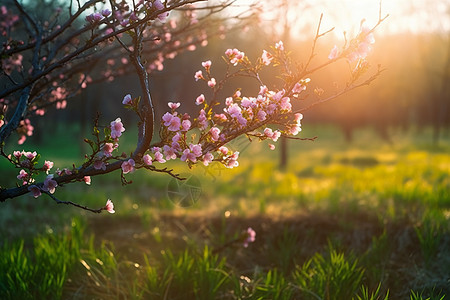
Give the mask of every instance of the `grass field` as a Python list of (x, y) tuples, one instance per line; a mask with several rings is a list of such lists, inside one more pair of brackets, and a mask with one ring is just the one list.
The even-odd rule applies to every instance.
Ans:
[[(239, 168), (231, 170), (216, 166), (206, 169), (200, 166), (190, 170), (180, 164), (171, 165), (188, 177), (188, 185), (179, 185), (167, 176), (139, 171), (127, 176), (134, 184), (121, 187), (119, 173), (93, 178), (91, 187), (81, 184), (58, 188), (56, 194), (61, 199), (95, 207), (102, 207), (108, 198), (114, 200), (116, 214), (93, 214), (75, 208), (55, 204), (51, 199), (43, 197), (37, 199), (27, 196), (0, 204), (0, 299), (334, 299), (450, 299), (450, 139), (447, 135), (438, 146), (432, 145), (429, 131), (392, 132), (392, 144), (384, 142), (368, 129), (357, 131), (354, 144), (346, 144), (339, 131), (329, 127), (304, 128), (304, 136), (319, 136), (316, 141), (289, 142), (290, 164), (284, 172), (278, 169), (278, 151), (269, 151), (265, 143), (240, 140), (230, 146), (243, 150)], [(69, 166), (81, 156), (80, 151), (64, 139), (71, 135), (47, 141), (41, 152), (44, 158), (54, 160), (57, 167)], [(244, 247), (240, 238), (249, 226), (256, 231), (256, 241)], [(2, 177), (0, 184), (7, 183), (8, 173), (15, 178), (17, 171), (0, 162)]]

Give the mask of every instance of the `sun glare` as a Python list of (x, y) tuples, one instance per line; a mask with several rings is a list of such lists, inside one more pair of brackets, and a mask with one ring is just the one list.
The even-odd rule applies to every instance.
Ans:
[[(293, 0), (285, 0), (289, 6), (287, 16), (291, 29), (291, 33), (296, 34), (301, 32), (309, 26), (316, 27), (321, 14), (323, 14), (322, 29), (325, 30), (335, 27), (334, 33), (340, 38), (343, 37), (344, 30), (350, 35), (355, 34), (359, 31), (361, 20), (365, 20), (367, 26), (371, 27), (378, 23), (380, 12), (380, 0), (305, 0), (301, 1)], [(446, 34), (450, 31), (450, 0), (385, 0), (381, 2), (381, 18), (389, 14), (388, 19), (377, 30), (377, 34), (396, 34), (406, 32), (415, 33), (428, 33), (435, 32)], [(269, 11), (264, 17), (264, 21), (278, 23), (281, 27), (286, 17), (282, 9)], [(240, 0), (239, 3), (249, 3), (248, 1)], [(258, 1), (262, 5), (266, 5), (264, 1)], [(279, 7), (283, 1), (277, 1)]]
[[(403, 32), (421, 33), (422, 32), (450, 32), (450, 0), (441, 1), (437, 0), (432, 1), (428, 0), (390, 0), (381, 2), (381, 18), (389, 14), (388, 21), (376, 31), (383, 34), (389, 34)], [(350, 0), (338, 1), (326, 0), (316, 5), (311, 5), (311, 9), (317, 14), (324, 13), (324, 28), (331, 27), (336, 27), (336, 32), (352, 29), (352, 30), (359, 29), (360, 20), (365, 19), (368, 26), (374, 26), (378, 21), (380, 13), (380, 0)]]

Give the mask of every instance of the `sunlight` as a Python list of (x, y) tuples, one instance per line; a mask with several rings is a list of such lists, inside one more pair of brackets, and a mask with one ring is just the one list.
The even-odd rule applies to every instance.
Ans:
[[(302, 1), (278, 0), (279, 9), (267, 12), (262, 18), (263, 23), (269, 24), (275, 22), (281, 28), (275, 31), (281, 31), (286, 18), (292, 34), (298, 39), (302, 39), (302, 33), (309, 33), (311, 28), (315, 28), (321, 14), (323, 13), (322, 29), (327, 30), (334, 27), (334, 34), (339, 38), (343, 38), (344, 30), (350, 35), (357, 34), (360, 27), (360, 22), (364, 19), (369, 27), (373, 27), (378, 21), (380, 10), (380, 0), (342, 0), (338, 1), (330, 0), (306, 0)], [(387, 21), (377, 29), (377, 34), (395, 34), (405, 32), (409, 32), (414, 34), (436, 32), (447, 34), (450, 30), (450, 0), (439, 1), (435, 0), (386, 0), (381, 2), (381, 17), (389, 14)], [(283, 1), (288, 4), (288, 11), (287, 16), (282, 6)], [(239, 0), (235, 3), (249, 4), (249, 1)], [(259, 3), (265, 6), (264, 2), (256, 1)]]
[[(450, 29), (450, 19), (447, 11), (450, 7), (450, 1), (398, 0), (393, 0), (389, 1), (382, 1), (381, 16), (382, 17), (389, 13), (388, 21), (376, 31), (382, 34), (392, 34), (402, 32), (420, 33), (421, 32), (437, 32), (435, 31), (448, 32)], [(357, 30), (361, 20), (364, 18), (369, 26), (374, 26), (378, 20), (380, 9), (380, 0), (354, 0), (332, 1), (324, 0), (322, 4), (312, 5), (311, 9), (319, 14), (324, 12), (324, 28), (335, 26), (337, 35), (341, 33), (345, 30), (349, 30), (349, 26), (353, 26), (351, 30)]]

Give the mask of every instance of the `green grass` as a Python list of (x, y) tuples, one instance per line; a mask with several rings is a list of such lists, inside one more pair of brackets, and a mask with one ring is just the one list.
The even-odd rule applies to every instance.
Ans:
[[(127, 176), (134, 184), (121, 187), (119, 173), (93, 178), (92, 186), (77, 184), (57, 188), (56, 197), (96, 208), (103, 206), (108, 198), (114, 201), (117, 214), (93, 214), (71, 207), (58, 205), (45, 196), (35, 199), (29, 195), (0, 204), (0, 299), (86, 299), (353, 299), (357, 300), (394, 299), (447, 299), (450, 295), (448, 283), (450, 266), (450, 141), (446, 139), (437, 147), (433, 147), (426, 133), (394, 135), (394, 145), (386, 144), (367, 130), (357, 132), (354, 145), (347, 145), (333, 128), (305, 128), (304, 136), (320, 136), (316, 142), (290, 142), (290, 164), (284, 172), (278, 169), (278, 150), (269, 151), (264, 143), (254, 142), (242, 152), (240, 167), (231, 170), (218, 166), (206, 169), (201, 166), (190, 169), (180, 163), (170, 164), (180, 172), (194, 174), (201, 183), (201, 194), (193, 207), (179, 207), (168, 199), (169, 176), (138, 171)], [(53, 148), (66, 143), (65, 136), (46, 143), (42, 158), (56, 161), (55, 167), (69, 167), (81, 152), (75, 149), (54, 153)], [(255, 242), (244, 248), (238, 238), (250, 226), (257, 232)], [(16, 174), (17, 170), (0, 161), (1, 174)], [(2, 185), (8, 179), (2, 176)]]

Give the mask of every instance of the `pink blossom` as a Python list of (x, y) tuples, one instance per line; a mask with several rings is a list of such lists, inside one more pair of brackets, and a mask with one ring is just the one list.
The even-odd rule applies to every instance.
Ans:
[(108, 199), (104, 208), (102, 208), (112, 214), (113, 213), (115, 213), (114, 206), (113, 202), (109, 199)]
[(191, 121), (189, 120), (183, 120), (181, 124), (182, 130), (183, 131), (188, 131), (190, 129), (191, 125)]
[[(165, 12), (158, 15), (158, 17), (159, 21), (163, 23), (165, 23), (169, 15), (169, 12)], [(193, 46), (192, 44), (191, 46)]]
[(127, 94), (123, 99), (122, 104), (127, 105), (131, 105), (132, 103), (132, 98), (130, 94)]
[(328, 55), (328, 59), (332, 60), (335, 59), (339, 56), (339, 51), (337, 46), (335, 44), (334, 46), (330, 52), (329, 57)]
[(135, 162), (134, 160), (130, 158), (129, 160), (122, 162), (121, 166), (123, 173), (124, 174), (125, 174), (136, 171), (135, 170)]
[(243, 127), (246, 126), (247, 122), (247, 119), (245, 118), (241, 115), (240, 114), (237, 118), (238, 123)]
[(181, 147), (179, 143), (177, 142), (173, 142), (172, 141), (171, 146), (174, 150), (174, 151), (178, 152), (181, 151)]
[(101, 13), (94, 13), (93, 16), (93, 20), (94, 22), (98, 22), (102, 20), (104, 17)]
[(281, 135), (281, 134), (282, 133), (277, 130), (273, 132), (272, 139), (275, 143)]
[(200, 105), (204, 103), (205, 99), (205, 98), (204, 94), (201, 94), (201, 95), (197, 97), (195, 103), (196, 105)]
[(92, 23), (93, 23), (94, 19), (93, 18), (93, 14), (91, 14), (87, 16), (86, 15), (85, 19), (87, 22)]
[(264, 131), (264, 135), (269, 138), (276, 142), (281, 135), (281, 132), (277, 131), (279, 130), (273, 131), (269, 128), (265, 128)]
[(58, 185), (56, 181), (54, 180), (53, 179), (53, 174), (51, 174), (47, 176), (44, 182), (43, 189), (43, 190), (48, 192), (52, 194), (53, 194), (55, 190)]
[(31, 161), (35, 160), (34, 159), (37, 155), (36, 151), (32, 152), (24, 152), (23, 154)]
[(265, 128), (264, 131), (264, 135), (269, 138), (271, 138), (273, 136), (273, 132), (271, 128)]
[(96, 23), (102, 20), (105, 17), (100, 13), (93, 13), (91, 14), (87, 16), (86, 16), (85, 20), (90, 23), (92, 23), (90, 24)]
[(210, 60), (206, 60), (208, 61), (202, 62), (202, 66), (207, 70), (205, 71), (209, 71), (210, 68), (212, 63)]
[(165, 157), (166, 155), (166, 160), (175, 159), (177, 158), (177, 155), (174, 149), (171, 147), (167, 145), (164, 145), (163, 149), (164, 153)]
[(196, 162), (198, 157), (202, 156), (202, 152), (201, 145), (199, 144), (190, 144), (189, 147), (189, 149), (185, 149), (180, 159), (182, 161), (190, 161), (194, 163)]
[(20, 159), (23, 154), (23, 151), (13, 151), (14, 158), (15, 157), (18, 159)]
[(225, 52), (225, 53), (229, 59), (230, 63), (234, 65), (235, 66), (244, 59), (245, 55), (245, 53), (238, 50), (239, 49), (233, 48), (235, 49), (227, 49)]
[(234, 102), (233, 103), (233, 98), (231, 97), (227, 97), (225, 100), (226, 107), (227, 106), (231, 106)]
[(28, 173), (24, 170), (23, 169), (19, 172), (19, 176), (18, 174), (17, 179), (25, 181), (27, 179), (28, 175)]
[(270, 150), (274, 150), (275, 149), (275, 145), (271, 144), (268, 144)]
[(195, 163), (197, 161), (195, 155), (189, 150), (191, 149), (185, 149), (183, 152), (183, 153), (180, 159), (182, 161), (187, 161), (191, 160), (190, 161)]
[(91, 183), (91, 177), (89, 176), (85, 176), (84, 175), (83, 180), (87, 185), (90, 185)]
[(294, 135), (294, 136), (298, 134), (301, 130), (301, 127), (298, 125), (295, 125), (288, 127), (288, 130), (289, 134)]
[(227, 147), (223, 146), (222, 146), (217, 150), (220, 152), (224, 155), (227, 155), (229, 151)]
[(297, 121), (298, 125), (303, 118), (303, 115), (300, 113), (296, 113), (294, 116), (296, 123)]
[(267, 119), (266, 118), (267, 113), (265, 111), (261, 110), (259, 110), (257, 114), (257, 118), (259, 121), (263, 121)]
[(231, 168), (238, 167), (239, 165), (238, 161), (235, 159), (229, 159), (226, 166), (227, 168)]
[(280, 102), (280, 107), (282, 110), (291, 111), (292, 107), (291, 103), (290, 102), (290, 98), (288, 97), (283, 97)]
[(277, 102), (280, 101), (285, 93), (285, 90), (281, 90), (276, 93), (272, 95), (272, 99)]
[(348, 55), (347, 57), (350, 61), (354, 61), (360, 59), (365, 59), (370, 51), (371, 51), (371, 45), (375, 43), (375, 40), (372, 32), (370, 32), (370, 28), (365, 25), (362, 25), (361, 28), (359, 36), (359, 44), (357, 45), (357, 49)]
[(45, 160), (43, 167), (43, 169), (48, 175), (48, 171), (54, 166), (54, 163), (50, 161)]
[(130, 16), (130, 20), (134, 22), (138, 20), (138, 18), (135, 13), (134, 11), (132, 12), (131, 12)]
[(215, 78), (211, 78), (208, 82), (208, 86), (212, 88), (216, 85), (216, 81)]
[(111, 13), (112, 12), (108, 9), (105, 9), (101, 11), (101, 13), (104, 17), (108, 17)]
[(210, 130), (211, 138), (213, 141), (217, 141), (219, 140), (220, 130), (220, 129), (216, 127), (212, 127)]
[(169, 122), (165, 122), (164, 126), (165, 125), (168, 126), (168, 130), (171, 131), (178, 131), (180, 129), (181, 123), (180, 118), (173, 115)]
[(244, 97), (241, 101), (241, 106), (245, 108), (252, 106), (253, 106), (254, 102), (253, 104), (253, 101), (246, 97)]
[(265, 50), (263, 50), (263, 53), (261, 57), (262, 58), (262, 62), (266, 65), (270, 65), (270, 64), (273, 59), (273, 55), (268, 52)]
[(173, 109), (174, 110), (180, 107), (181, 104), (178, 102), (174, 103), (170, 102), (168, 104), (169, 108)]
[(146, 165), (152, 165), (152, 159), (150, 155), (149, 154), (145, 154), (143, 157), (143, 160)]
[(172, 142), (179, 142), (182, 136), (181, 135), (178, 131), (172, 138)]
[(163, 154), (162, 153), (158, 151), (158, 152), (155, 153), (155, 160), (159, 162), (160, 163), (164, 163), (167, 161), (163, 158)]
[(102, 150), (104, 155), (104, 156), (109, 157), (111, 157), (112, 153), (115, 148), (113, 143), (105, 143), (103, 146)]
[(177, 131), (179, 130), (181, 125), (181, 121), (180, 118), (168, 112), (164, 114), (162, 118), (164, 122), (164, 125), (169, 128), (167, 129), (170, 131)]
[(371, 47), (369, 43), (363, 42), (361, 43), (360, 43), (357, 50), (356, 51), (357, 55), (362, 59), (366, 58), (370, 51), (371, 51)]
[(243, 243), (243, 245), (246, 249), (247, 248), (249, 243), (253, 243), (255, 241), (256, 233), (251, 227), (249, 227), (246, 232), (245, 239)]
[(241, 115), (242, 110), (238, 105), (234, 103), (235, 104), (230, 105), (227, 109), (224, 109), (231, 117), (236, 118), (237, 118), (242, 115), (242, 113)]
[(227, 118), (225, 114), (215, 114), (214, 117), (215, 118), (223, 122), (227, 121)]
[(162, 119), (164, 123), (165, 126), (169, 126), (171, 121), (173, 117), (173, 114), (169, 113), (170, 112), (166, 112), (163, 116)]
[(164, 8), (164, 6), (160, 0), (155, 0), (153, 3), (153, 7), (157, 10), (163, 10)]
[(293, 93), (300, 93), (302, 91), (306, 90), (306, 86), (301, 85), (300, 83), (296, 83), (294, 86), (294, 88), (292, 90)]
[(100, 160), (96, 160), (93, 165), (96, 170), (100, 170), (101, 169), (105, 171), (106, 170), (106, 166), (105, 162), (104, 162)]
[(202, 148), (200, 144), (190, 144), (189, 147), (194, 155), (196, 156), (194, 157), (200, 157), (202, 154)]
[(120, 118), (115, 119), (117, 120), (111, 122), (110, 126), (111, 130), (111, 138), (115, 139), (116, 138), (120, 137), (125, 130)]
[(284, 51), (284, 45), (282, 41), (280, 41), (275, 44), (275, 48), (281, 50), (279, 51)]
[(210, 152), (208, 152), (204, 155), (203, 159), (203, 163), (206, 167), (207, 166), (213, 161), (214, 157)]
[(195, 80), (198, 81), (200, 79), (204, 79), (203, 75), (201, 70), (200, 70), (196, 72), (194, 76)]
[(39, 197), (41, 195), (41, 191), (38, 186), (34, 185), (32, 185), (28, 187), (28, 191), (32, 193), (34, 197), (35, 198)]
[(206, 129), (208, 125), (207, 120), (206, 114), (203, 108), (200, 112), (198, 119), (198, 123), (201, 130), (202, 130)]

